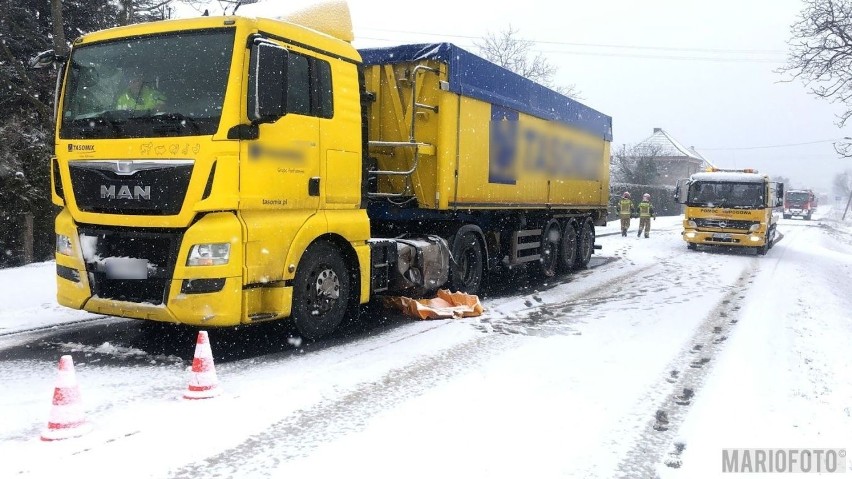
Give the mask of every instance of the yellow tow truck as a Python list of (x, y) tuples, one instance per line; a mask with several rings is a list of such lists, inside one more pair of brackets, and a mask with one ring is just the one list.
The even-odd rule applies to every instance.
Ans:
[(704, 172), (700, 172), (678, 182), (675, 194), (676, 201), (685, 206), (682, 236), (690, 250), (696, 250), (699, 245), (752, 248), (757, 254), (765, 255), (776, 240), (778, 215), (774, 213), (775, 208), (783, 205), (783, 183), (774, 182), (754, 169), (744, 169), (738, 170), (710, 168)]

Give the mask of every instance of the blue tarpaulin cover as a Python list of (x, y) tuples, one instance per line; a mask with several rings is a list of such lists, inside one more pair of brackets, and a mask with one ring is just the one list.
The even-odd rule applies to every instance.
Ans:
[(552, 90), (501, 67), (450, 43), (402, 45), (390, 47), (359, 49), (364, 65), (376, 65), (415, 62), (422, 60), (435, 60), (448, 64), (449, 88), (452, 92), (516, 110), (537, 117), (564, 123), (595, 135), (608, 141), (612, 141), (612, 118)]

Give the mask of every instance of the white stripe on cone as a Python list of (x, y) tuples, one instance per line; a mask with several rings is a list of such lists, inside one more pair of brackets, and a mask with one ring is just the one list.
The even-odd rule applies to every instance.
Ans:
[(207, 331), (199, 331), (197, 339), (194, 358), (188, 387), (183, 396), (186, 399), (203, 399), (215, 397), (221, 393), (216, 372), (208, 335)]
[(65, 355), (60, 358), (57, 379), (47, 426), (41, 433), (41, 440), (46, 441), (59, 440), (81, 436), (91, 430), (91, 425), (86, 422), (85, 414), (74, 369), (72, 357), (69, 355)]

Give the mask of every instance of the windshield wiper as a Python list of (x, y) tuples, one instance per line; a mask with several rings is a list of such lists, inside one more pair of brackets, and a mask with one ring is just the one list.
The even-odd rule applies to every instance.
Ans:
[(123, 111), (103, 111), (84, 116), (78, 116), (72, 120), (82, 131), (94, 131), (96, 127), (109, 126), (117, 134), (121, 134), (121, 127), (126, 121), (126, 115), (118, 115)]

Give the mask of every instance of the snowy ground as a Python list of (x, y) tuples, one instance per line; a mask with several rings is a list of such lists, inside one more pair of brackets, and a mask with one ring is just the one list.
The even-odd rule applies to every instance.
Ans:
[[(188, 402), (177, 399), (186, 385), (194, 338), (184, 330), (153, 338), (141, 332), (136, 321), (96, 316), (55, 307), (52, 262), (0, 272), (0, 473), (0, 477), (237, 477), (327, 477), (343, 475), (382, 477), (712, 477), (720, 474), (722, 447), (852, 447), (852, 226), (837, 221), (827, 209), (820, 220), (782, 220), (783, 239), (764, 257), (738, 251), (712, 250), (688, 251), (680, 236), (680, 218), (658, 218), (650, 240), (609, 235), (617, 225), (602, 229), (593, 268), (512, 295), (499, 290), (485, 300), (486, 316), (464, 320), (420, 322), (379, 314), (331, 339), (300, 345), (285, 324), (210, 333), (224, 394), (215, 400)], [(80, 438), (51, 444), (37, 440), (47, 420), (57, 360), (61, 354), (73, 354), (92, 433)], [(660, 410), (670, 421), (662, 431), (654, 428)], [(684, 401), (684, 389), (695, 392)]]

